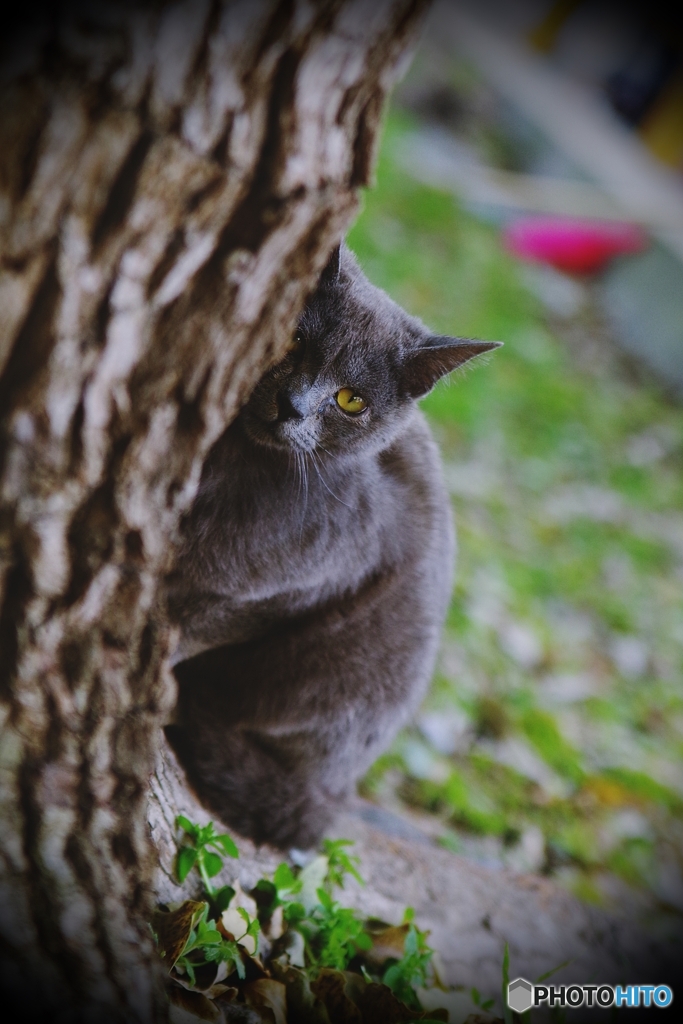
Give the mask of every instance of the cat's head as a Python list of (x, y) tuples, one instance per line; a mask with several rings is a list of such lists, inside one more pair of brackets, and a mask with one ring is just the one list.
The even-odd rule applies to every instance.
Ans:
[(497, 347), (499, 343), (432, 335), (420, 321), (410, 316), (364, 276), (350, 250), (343, 243), (333, 254), (305, 308), (287, 356), (262, 378), (241, 414), (248, 434), (257, 443), (276, 450), (341, 457), (364, 449), (377, 451), (386, 447), (399, 432), (416, 399), (426, 394), (441, 377), (482, 353)]

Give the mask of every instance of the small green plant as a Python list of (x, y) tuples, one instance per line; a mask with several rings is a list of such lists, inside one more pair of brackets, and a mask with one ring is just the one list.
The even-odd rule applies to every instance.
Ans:
[(302, 880), (295, 876), (289, 865), (281, 863), (274, 873), (272, 880), (264, 878), (258, 880), (252, 894), (258, 908), (259, 918), (263, 924), (267, 924), (278, 907), (287, 907), (302, 890)]
[(176, 819), (176, 825), (183, 830), (189, 842), (182, 846), (177, 854), (176, 871), (178, 879), (181, 884), (185, 881), (192, 868), (196, 867), (201, 877), (207, 894), (211, 899), (214, 910), (220, 913), (227, 908), (235, 892), (229, 885), (216, 890), (210, 880), (221, 871), (223, 864), (222, 855), (235, 858), (239, 856), (237, 848), (231, 837), (226, 834), (216, 834), (211, 821), (205, 827), (194, 824), (181, 814)]
[(245, 978), (245, 969), (237, 942), (226, 938), (217, 928), (214, 920), (208, 919), (209, 905), (205, 901), (200, 906), (192, 923), (192, 927), (182, 951), (175, 963), (175, 969), (188, 977), (191, 983), (195, 985), (197, 968), (208, 964), (231, 963), (241, 979)]
[(413, 923), (414, 911), (408, 907), (404, 915), (404, 923), (409, 925), (404, 942), (404, 955), (385, 970), (382, 980), (394, 993), (412, 1009), (419, 1009), (420, 1005), (414, 990), (428, 986), (434, 951), (427, 943), (427, 932), (419, 931)]
[(492, 998), (483, 1001), (479, 991), (476, 987), (472, 987), (470, 991), (470, 996), (474, 1005), (487, 1012), (492, 1007), (496, 1001)]
[(357, 869), (361, 859), (356, 856), (347, 854), (344, 848), (354, 845), (352, 841), (344, 839), (332, 840), (325, 839), (323, 843), (323, 851), (328, 860), (328, 869), (325, 883), (331, 887), (335, 886), (344, 887), (345, 876), (349, 874), (353, 877), (363, 886), (364, 881)]
[(505, 1024), (512, 1024), (513, 1020), (512, 1011), (508, 1004), (509, 970), (509, 946), (507, 942), (505, 943), (502, 967), (502, 999)]
[[(343, 839), (323, 841), (322, 852), (302, 869), (281, 863), (270, 878), (261, 878), (249, 894), (258, 908), (254, 918), (242, 907), (229, 908), (236, 891), (230, 886), (215, 887), (212, 880), (222, 869), (224, 856), (238, 857), (238, 850), (229, 835), (217, 834), (212, 823), (200, 827), (181, 815), (175, 822), (185, 835), (176, 860), (176, 875), (182, 884), (195, 868), (203, 882), (204, 898), (157, 911), (151, 924), (159, 950), (176, 980), (218, 998), (226, 988), (236, 989), (249, 999), (249, 976), (284, 978), (304, 991), (314, 1000), (317, 984), (328, 985), (330, 974), (353, 971), (360, 985), (382, 984), (389, 1000), (394, 1000), (391, 1019), (402, 1020), (407, 1007), (423, 1020), (416, 989), (428, 987), (435, 977), (432, 966), (433, 951), (427, 943), (427, 934), (414, 925), (412, 908), (407, 909), (401, 926), (393, 927), (377, 921), (366, 922), (356, 910), (344, 907), (333, 897), (336, 889), (343, 888), (349, 877), (364, 885), (359, 869), (360, 859), (348, 851), (353, 842)], [(254, 950), (262, 928), (269, 938), (270, 953), (264, 964), (254, 958), (244, 940), (252, 938)], [(395, 956), (385, 953), (377, 960), (375, 945), (397, 951)], [(240, 934), (234, 923), (241, 919), (244, 927)], [(278, 910), (280, 924), (272, 931)]]
[(315, 975), (319, 968), (328, 967), (344, 971), (358, 954), (371, 948), (372, 940), (365, 930), (363, 922), (354, 910), (341, 907), (323, 887), (317, 890), (318, 903), (309, 911), (300, 903), (290, 903), (286, 909), (285, 916), (289, 926), (301, 934), (304, 940), (310, 974)]
[(259, 920), (251, 918), (246, 910), (237, 907), (238, 913), (244, 922), (243, 933), (234, 937), (217, 923), (236, 892), (230, 885), (215, 889), (211, 879), (222, 870), (223, 856), (238, 857), (238, 849), (229, 835), (216, 833), (212, 822), (200, 827), (179, 814), (175, 823), (185, 834), (186, 840), (179, 850), (176, 860), (176, 872), (179, 882), (184, 882), (192, 869), (196, 868), (203, 882), (206, 899), (201, 901), (186, 901), (175, 908), (155, 914), (152, 926), (160, 952), (176, 976), (185, 977), (192, 985), (196, 984), (198, 970), (209, 965), (227, 964), (227, 973), (236, 972), (238, 978), (245, 979), (245, 970), (240, 944), (248, 936), (256, 942), (260, 927)]
[[(516, 1020), (520, 1020), (525, 1024), (531, 1024), (531, 1009), (521, 1014), (513, 1013), (508, 1004), (507, 998), (509, 982), (509, 947), (507, 941), (505, 945), (502, 966), (502, 999), (504, 1011), (504, 1024), (512, 1024)], [(538, 985), (574, 961), (569, 959), (541, 974), (534, 980)], [(494, 1002), (493, 998), (484, 1004), (477, 1003), (473, 996), (473, 1001), (484, 1009), (488, 1009)], [(559, 1010), (559, 1007), (555, 1007), (551, 1010)], [(557, 1016), (553, 1014), (553, 1019)], [(564, 1019), (564, 1015), (560, 1019)]]

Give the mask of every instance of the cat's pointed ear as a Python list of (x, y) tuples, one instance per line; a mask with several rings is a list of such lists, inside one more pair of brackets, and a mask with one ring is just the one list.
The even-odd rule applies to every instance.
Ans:
[(424, 345), (410, 354), (404, 364), (403, 375), (403, 383), (406, 393), (416, 399), (428, 393), (440, 378), (477, 356), (502, 346), (502, 342), (435, 336), (427, 339)]
[(321, 275), (319, 283), (323, 287), (327, 285), (334, 284), (339, 278), (341, 267), (341, 242), (332, 252), (324, 269)]

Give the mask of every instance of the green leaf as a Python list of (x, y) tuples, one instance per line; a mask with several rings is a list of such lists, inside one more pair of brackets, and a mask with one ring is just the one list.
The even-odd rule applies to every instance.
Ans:
[(247, 935), (258, 935), (261, 929), (261, 927), (258, 922), (258, 918), (250, 918), (249, 913), (243, 906), (238, 906), (238, 912), (247, 927)]
[(327, 875), (327, 881), (329, 885), (337, 885), (343, 888), (346, 874), (350, 874), (361, 884), (365, 883), (358, 871), (356, 866), (361, 862), (357, 856), (351, 856), (345, 852), (344, 847), (354, 846), (353, 841), (345, 839), (337, 840), (323, 840), (323, 849), (328, 860)]
[(197, 850), (191, 847), (185, 846), (178, 853), (176, 864), (176, 872), (179, 882), (182, 884), (195, 864), (198, 856)]
[(180, 828), (192, 837), (196, 839), (199, 832), (199, 826), (193, 824), (184, 815), (178, 815), (176, 818), (176, 827)]
[(219, 915), (228, 908), (232, 899), (235, 894), (235, 891), (231, 886), (227, 885), (222, 887), (218, 890), (213, 898), (213, 903)]
[(382, 978), (382, 982), (394, 991), (396, 983), (402, 976), (402, 971), (400, 962), (396, 962), (388, 967)]
[(237, 973), (240, 980), (244, 980), (246, 973), (245, 967), (243, 961), (239, 955), (234, 962)]
[(194, 926), (199, 926), (199, 924), (208, 920), (209, 906), (208, 902), (203, 902), (200, 907), (195, 918)]
[(295, 877), (290, 867), (285, 863), (281, 863), (276, 870), (273, 876), (273, 883), (278, 892), (290, 891), (297, 891), (297, 885), (300, 889), (300, 883)]
[(559, 965), (541, 975), (536, 979), (537, 983), (540, 983), (546, 980), (554, 974), (565, 967), (572, 963), (574, 959), (568, 959)]
[(198, 927), (197, 941), (197, 945), (216, 944), (222, 943), (223, 939), (221, 933), (217, 930), (215, 920), (201, 920)]
[(234, 858), (239, 858), (239, 853), (237, 847), (231, 837), (226, 834), (221, 834), (210, 840), (210, 845), (221, 849), (224, 855)]
[(328, 856), (336, 853), (345, 847), (351, 846), (355, 845), (353, 840), (340, 838), (342, 839), (333, 840), (327, 839), (323, 840), (323, 847)]
[(206, 846), (216, 837), (213, 822), (209, 822), (203, 827), (199, 828), (197, 838), (197, 846)]
[(317, 888), (316, 894), (323, 908), (328, 911), (332, 911), (334, 904), (331, 896), (322, 888)]
[(303, 905), (297, 902), (291, 902), (284, 907), (283, 914), (288, 923), (292, 924), (296, 924), (302, 921), (306, 918), (306, 911)]
[(507, 942), (505, 943), (502, 967), (502, 998), (505, 1024), (513, 1024), (512, 1012), (508, 1004), (509, 968), (509, 946)]
[(276, 897), (277, 893), (276, 885), (272, 882), (264, 878), (259, 879), (254, 888), (259, 892), (272, 899)]
[(411, 925), (407, 933), (404, 943), (404, 950), (406, 955), (413, 955), (417, 953), (419, 948), (418, 937), (417, 931), (414, 925)]
[(203, 849), (202, 854), (203, 864), (208, 877), (213, 877), (221, 871), (223, 865), (221, 856)]
[(260, 924), (257, 918), (252, 919), (246, 909), (238, 907), (237, 911), (244, 921), (246, 926), (246, 930), (245, 934), (255, 938), (260, 933)]
[(177, 962), (176, 967), (181, 966), (187, 974), (192, 985), (196, 983), (196, 978), (192, 963), (185, 957), (181, 957)]

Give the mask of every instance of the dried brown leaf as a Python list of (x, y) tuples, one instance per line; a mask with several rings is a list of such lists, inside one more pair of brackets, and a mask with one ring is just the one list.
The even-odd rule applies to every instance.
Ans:
[(151, 923), (153, 930), (157, 937), (158, 950), (170, 970), (182, 952), (192, 929), (192, 924), (196, 914), (203, 907), (203, 903), (189, 900), (184, 902), (176, 910), (168, 911), (155, 910)]
[(271, 965), (271, 971), (274, 977), (285, 985), (287, 992), (287, 1006), (290, 1019), (289, 1024), (331, 1024), (327, 1010), (323, 1002), (316, 997), (311, 990), (309, 981), (305, 973), (297, 968), (292, 966), (286, 967), (274, 961)]
[(272, 1014), (273, 1024), (288, 1024), (286, 986), (282, 983), (275, 980), (264, 978), (248, 984), (244, 988), (243, 993), (247, 1004), (261, 1012), (268, 1009)]
[(363, 1024), (404, 1024), (409, 1021), (430, 1020), (437, 1020), (448, 1021), (448, 1011), (444, 1009), (439, 1009), (424, 1011), (416, 1011), (412, 1010), (399, 1000), (387, 986), (379, 983), (372, 983), (367, 985), (360, 1000)]
[[(214, 1002), (201, 993), (189, 991), (174, 984), (169, 993), (171, 1005), (171, 1021), (184, 1024), (187, 1015), (203, 1021), (216, 1022), (221, 1018), (221, 1012)], [(181, 1011), (180, 1013), (174, 1013), (174, 1009)]]
[(368, 918), (365, 922), (365, 929), (370, 934), (381, 932), (391, 927), (390, 923), (378, 918)]
[(390, 958), (400, 959), (404, 953), (405, 939), (411, 925), (406, 923), (400, 926), (388, 926), (381, 930), (368, 930), (372, 943), (372, 948), (365, 953), (365, 958), (372, 964), (380, 965)]
[(231, 1001), (235, 999), (239, 992), (238, 988), (221, 982), (219, 983), (214, 983), (205, 993), (205, 995), (212, 999), (222, 998), (226, 1001)]
[(256, 956), (250, 955), (246, 949), (240, 944), (238, 944), (242, 961), (244, 965), (245, 973), (245, 977), (247, 982), (257, 981), (261, 979), (266, 979), (270, 976), (270, 972), (266, 970), (262, 961)]
[(331, 969), (323, 969), (316, 980), (311, 983), (311, 990), (319, 999), (323, 1001), (328, 1012), (331, 1024), (362, 1024), (363, 1018), (360, 1010), (351, 996), (357, 994), (358, 986), (351, 985), (345, 973)]
[(305, 967), (305, 946), (303, 937), (299, 932), (294, 929), (286, 929), (280, 937), (273, 942), (271, 953), (271, 959), (279, 959), (285, 955), (290, 965), (301, 968)]

